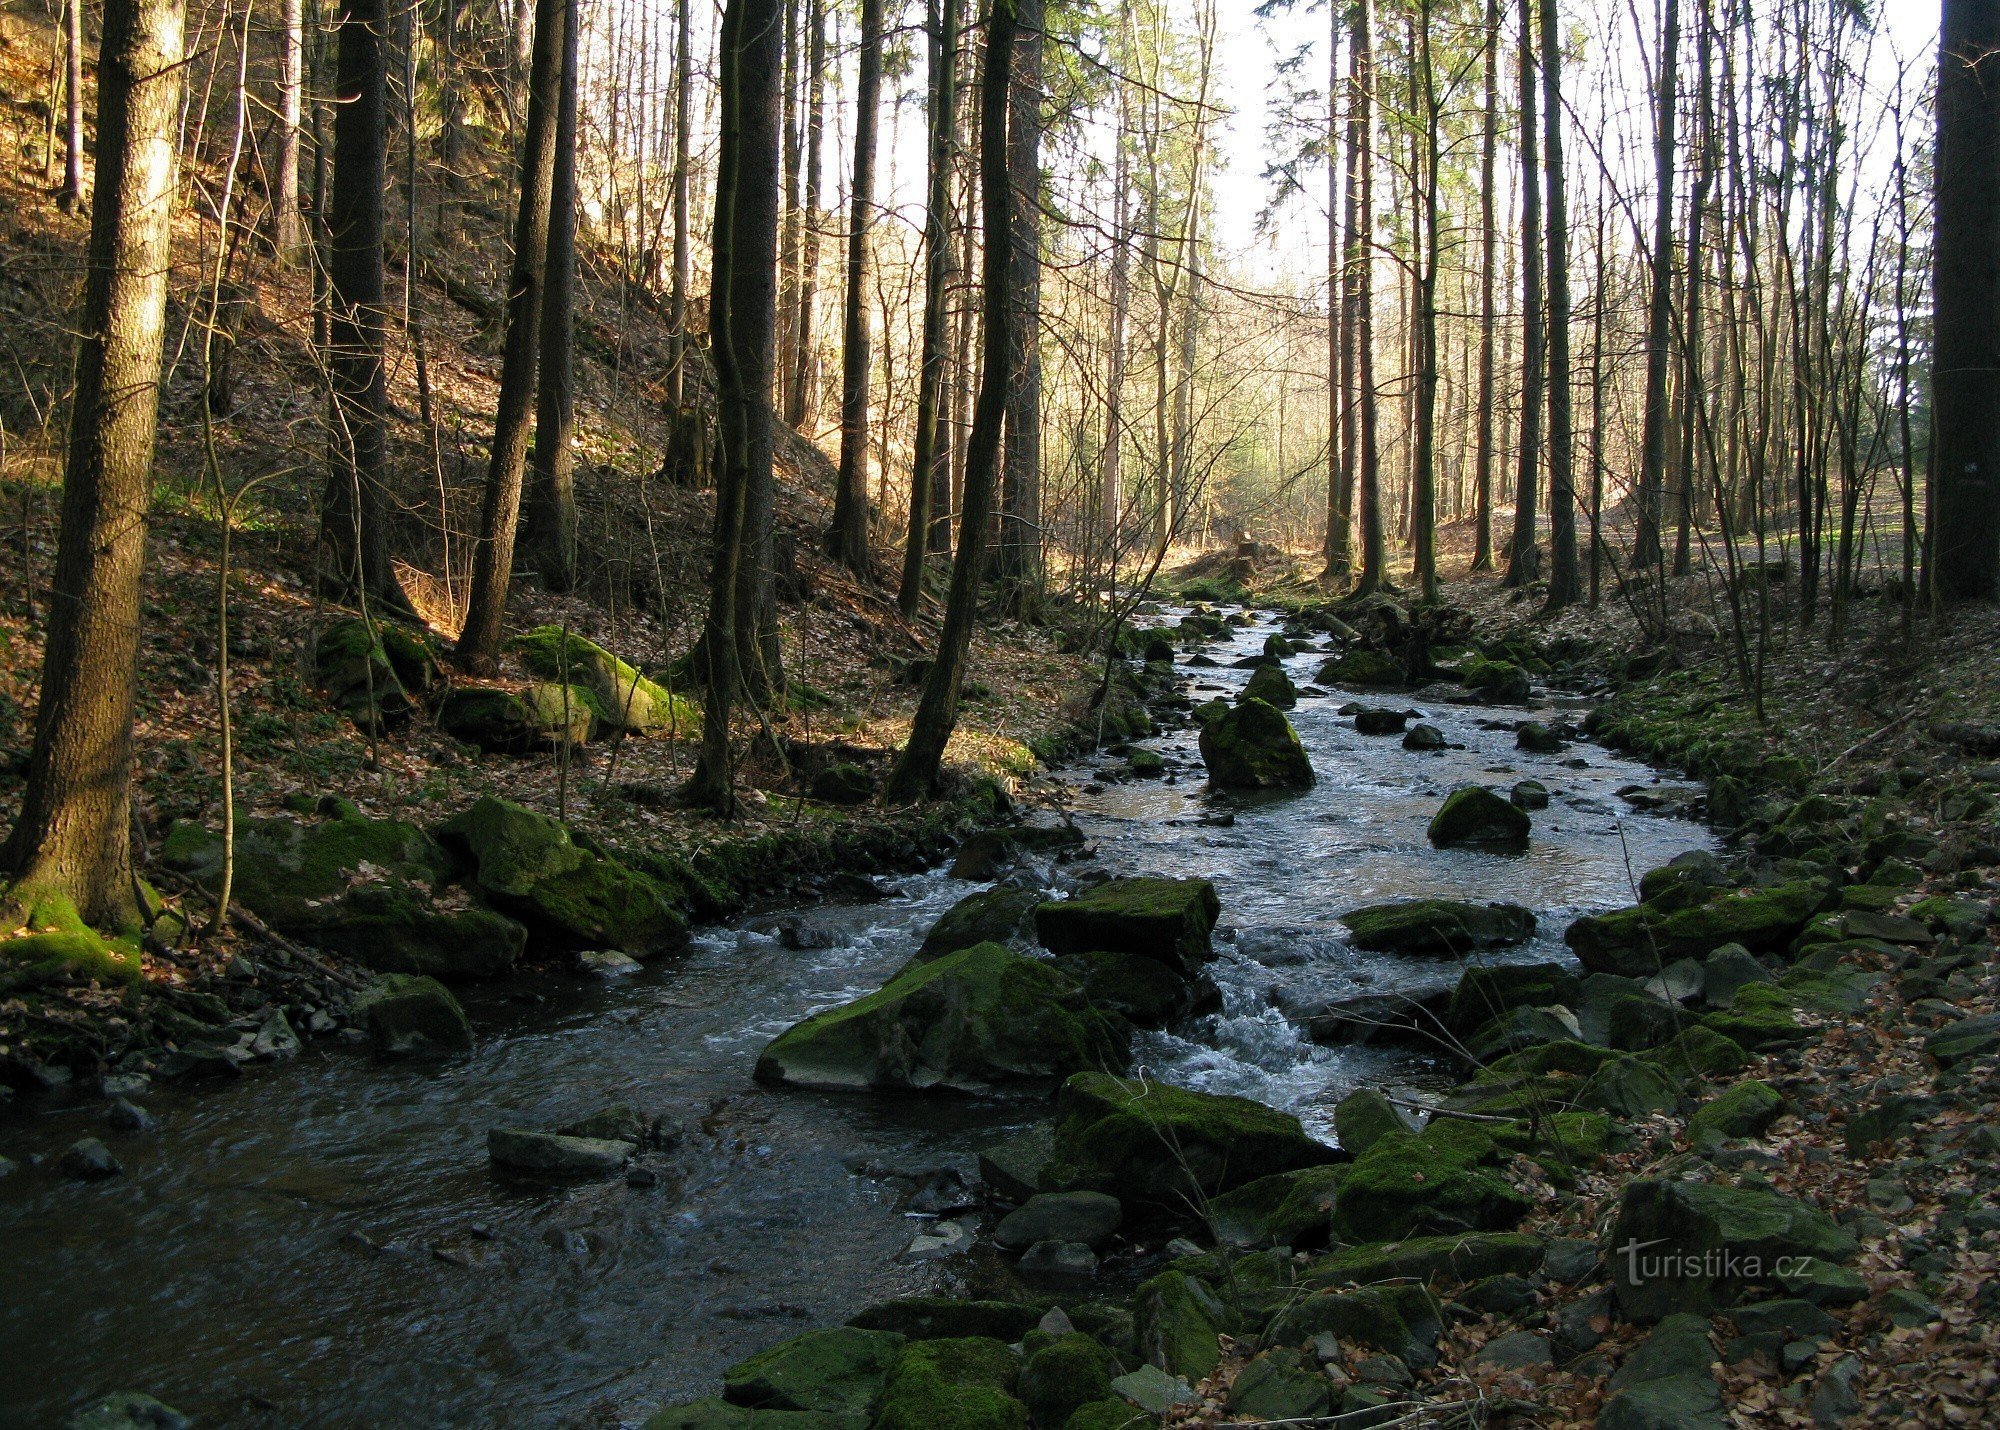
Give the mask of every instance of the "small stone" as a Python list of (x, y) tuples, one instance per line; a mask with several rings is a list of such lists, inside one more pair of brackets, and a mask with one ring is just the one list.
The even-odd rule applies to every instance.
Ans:
[(1881, 1295), (1878, 1304), (1893, 1326), (1904, 1329), (1914, 1329), (1940, 1320), (1941, 1312), (1937, 1305), (1919, 1292), (1906, 1288), (1892, 1288)]
[(1548, 1337), (1536, 1332), (1521, 1330), (1502, 1335), (1488, 1342), (1472, 1358), (1474, 1364), (1493, 1368), (1511, 1370), (1553, 1365), (1553, 1358)]
[(107, 1120), (111, 1126), (121, 1131), (148, 1132), (156, 1131), (161, 1125), (160, 1119), (128, 1099), (120, 1096), (112, 1105), (107, 1114)]
[(1202, 1249), (1198, 1244), (1185, 1237), (1175, 1237), (1168, 1242), (1164, 1248), (1164, 1254), (1171, 1259), (1202, 1255)]
[(114, 1100), (130, 1097), (144, 1092), (151, 1086), (151, 1078), (143, 1073), (113, 1073), (100, 1077), (99, 1090), (105, 1098)]
[(225, 975), (232, 980), (241, 981), (250, 981), (256, 977), (257, 971), (253, 962), (239, 953), (231, 957), (226, 965)]
[(1814, 1362), (1825, 1342), (1818, 1338), (1785, 1343), (1780, 1350), (1778, 1362), (1785, 1374), (1795, 1374)]
[(64, 1422), (64, 1430), (188, 1430), (192, 1423), (188, 1418), (150, 1395), (134, 1392), (118, 1392), (106, 1396), (77, 1412)]
[(273, 1060), (287, 1058), (297, 1054), (303, 1045), (282, 1011), (274, 1011), (262, 1024), (251, 1044), (250, 1051), (255, 1057)]
[(1892, 1177), (1877, 1177), (1869, 1179), (1866, 1185), (1867, 1204), (1882, 1214), (1893, 1217), (1911, 1210), (1915, 1204), (1903, 1182)]
[(488, 1132), (488, 1152), (491, 1163), (513, 1172), (546, 1177), (609, 1177), (621, 1174), (637, 1148), (629, 1141), (497, 1128)]
[(1024, 1252), (1016, 1268), (1022, 1275), (1035, 1276), (1086, 1278), (1096, 1275), (1098, 1258), (1088, 1245), (1080, 1242), (1048, 1240), (1036, 1242)]
[(1814, 1385), (1809, 1408), (1815, 1426), (1832, 1426), (1842, 1424), (1860, 1413), (1861, 1405), (1857, 1387), (1863, 1373), (1862, 1363), (1854, 1355), (1845, 1355), (1818, 1377)]
[(1411, 727), (1404, 736), (1402, 744), (1406, 750), (1425, 752), (1443, 750), (1446, 746), (1446, 740), (1441, 730), (1429, 723), (1420, 723)]
[(1176, 1406), (1197, 1403), (1199, 1398), (1184, 1379), (1173, 1376), (1153, 1365), (1147, 1363), (1131, 1373), (1114, 1378), (1110, 1384), (1112, 1392), (1151, 1415), (1163, 1416)]
[(1342, 1358), (1342, 1347), (1332, 1331), (1320, 1331), (1314, 1335), (1310, 1343), (1312, 1356), (1324, 1365), (1338, 1364)]
[(972, 1232), (962, 1223), (957, 1221), (942, 1221), (935, 1224), (931, 1231), (918, 1235), (912, 1239), (901, 1255), (901, 1259), (910, 1262), (922, 1262), (946, 1259), (970, 1249), (974, 1240)]
[(642, 971), (643, 965), (639, 960), (617, 950), (600, 949), (582, 951), (577, 956), (577, 971), (589, 976), (605, 979), (621, 978)]
[(1037, 1329), (1050, 1336), (1059, 1337), (1072, 1333), (1076, 1328), (1061, 1307), (1054, 1307), (1044, 1315), (1038, 1323)]
[(72, 1144), (60, 1157), (58, 1166), (65, 1175), (78, 1180), (101, 1180), (116, 1177), (123, 1172), (122, 1166), (101, 1140), (94, 1138), (83, 1138)]
[(1406, 1387), (1414, 1384), (1414, 1379), (1408, 1367), (1401, 1358), (1385, 1353), (1380, 1353), (1364, 1357), (1356, 1366), (1356, 1378), (1364, 1384)]
[(1550, 792), (1542, 782), (1528, 779), (1516, 782), (1509, 790), (1509, 802), (1519, 809), (1533, 811), (1546, 809), (1550, 801)]
[(1549, 1242), (1545, 1252), (1543, 1270), (1551, 1279), (1563, 1284), (1574, 1284), (1583, 1281), (1597, 1265), (1600, 1253), (1595, 1242), (1579, 1238), (1558, 1238)]

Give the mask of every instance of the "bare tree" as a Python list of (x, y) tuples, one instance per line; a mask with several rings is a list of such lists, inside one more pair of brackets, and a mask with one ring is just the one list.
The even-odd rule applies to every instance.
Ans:
[(1045, 0), (1015, 0), (1015, 34), (1008, 129), (1012, 232), (1008, 292), (1015, 309), (1009, 329), (1013, 348), (1000, 488), (1001, 517), (997, 572), (1009, 608), (1019, 613), (1033, 608), (1043, 576), (1041, 471), (1042, 455), (1041, 277), (1041, 135), (1042, 127)]
[(1541, 455), (1544, 390), (1545, 335), (1543, 329), (1541, 175), (1539, 170), (1537, 133), (1534, 0), (1519, 0), (1520, 38), (1518, 67), (1520, 120), (1523, 369), (1515, 515), (1504, 585), (1523, 588), (1538, 579), (1540, 562), (1537, 541), (1537, 485)]
[(882, 58), (883, 0), (861, 0), (853, 172), (850, 196), (845, 323), (842, 351), (843, 371), (839, 475), (828, 541), (829, 554), (859, 577), (873, 579), (867, 485), (871, 359), (870, 332), (865, 302), (874, 211), (874, 189)]
[(84, 132), (82, 0), (65, 0), (63, 12), (65, 110), (64, 133), (64, 179), (57, 199), (63, 212), (72, 212), (82, 201), (85, 136)]
[(536, 571), (546, 589), (571, 591), (577, 581), (577, 520), (573, 480), (574, 310), (578, 190), (576, 169), (580, 0), (565, 0), (564, 48), (556, 122), (544, 279), (545, 295), (540, 316), (540, 351), (532, 471), (526, 513), (526, 539)]
[(1652, 268), (1646, 339), (1647, 364), (1640, 475), (1636, 496), (1637, 524), (1632, 561), (1635, 566), (1652, 566), (1661, 563), (1661, 502), (1667, 457), (1669, 350), (1673, 281), (1673, 243), (1678, 47), (1680, 28), (1680, 0), (1663, 0), (1661, 53), (1658, 68)]
[(1544, 126), (1544, 169), (1546, 186), (1548, 330), (1548, 436), (1551, 551), (1546, 609), (1555, 611), (1575, 602), (1583, 595), (1576, 536), (1570, 334), (1571, 300), (1568, 263), (1568, 208), (1562, 138), (1561, 47), (1557, 0), (1541, 0), (1541, 49)]

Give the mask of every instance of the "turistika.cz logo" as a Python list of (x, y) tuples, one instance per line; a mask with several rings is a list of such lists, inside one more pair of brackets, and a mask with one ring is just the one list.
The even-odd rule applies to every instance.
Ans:
[(1802, 1272), (1809, 1258), (1786, 1255), (1777, 1258), (1767, 1267), (1763, 1256), (1722, 1247), (1694, 1252), (1671, 1250), (1646, 1254), (1647, 1248), (1665, 1245), (1664, 1238), (1641, 1241), (1631, 1239), (1617, 1250), (1625, 1258), (1627, 1284), (1657, 1280), (1756, 1281), (1772, 1278), (1781, 1279)]

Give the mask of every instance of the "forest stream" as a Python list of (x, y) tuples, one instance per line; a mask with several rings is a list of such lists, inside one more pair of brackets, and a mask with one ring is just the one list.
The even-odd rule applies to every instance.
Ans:
[[(808, 1093), (754, 1086), (750, 1068), (766, 1041), (804, 1014), (872, 989), (905, 962), (937, 915), (978, 886), (937, 871), (896, 881), (893, 899), (767, 912), (698, 932), (691, 947), (624, 981), (553, 980), (470, 992), (478, 1050), (446, 1065), (386, 1064), (316, 1045), (290, 1066), (208, 1090), (157, 1089), (144, 1102), (165, 1124), (149, 1134), (109, 1130), (103, 1100), (83, 1093), (6, 1124), (0, 1155), (53, 1158), (77, 1136), (103, 1135), (128, 1175), (84, 1185), (26, 1165), (0, 1183), (0, 1233), (9, 1248), (0, 1289), (0, 1418), (15, 1425), (54, 1424), (86, 1393), (142, 1387), (206, 1424), (357, 1426), (635, 1423), (661, 1402), (713, 1392), (724, 1365), (786, 1335), (842, 1320), (873, 1300), (962, 1282), (967, 1264), (904, 1256), (925, 1219), (907, 1209), (913, 1179), (947, 1164), (971, 1172), (974, 1149), (1034, 1120), (1035, 1105)], [(1560, 934), (1574, 913), (1630, 903), (1637, 874), (1710, 839), (1701, 825), (1629, 807), (1618, 790), (1660, 781), (1654, 771), (1584, 743), (1550, 756), (1515, 749), (1516, 708), (1416, 704), (1454, 747), (1428, 754), (1355, 732), (1344, 692), (1306, 693), (1292, 717), (1319, 777), (1303, 794), (1222, 795), (1204, 781), (1192, 726), (1157, 739), (1170, 779), (1109, 782), (1089, 763), (1058, 774), (1094, 856), (1044, 872), (1059, 889), (1080, 869), (1212, 878), (1223, 902), (1214, 977), (1224, 1006), (1177, 1033), (1142, 1033), (1134, 1061), (1168, 1082), (1249, 1096), (1293, 1111), (1328, 1140), (1334, 1101), (1359, 1085), (1423, 1089), (1435, 1079), (1420, 1055), (1388, 1048), (1313, 1045), (1293, 1021), (1330, 996), (1449, 982), (1454, 964), (1353, 952), (1335, 916), (1358, 905), (1431, 894), (1528, 904), (1541, 928), (1506, 959), (1562, 957)], [(657, 1158), (659, 1185), (522, 1186), (494, 1176), (485, 1153), (489, 1126), (548, 1127), (621, 1100), (685, 1126), (681, 1145)], [(1430, 848), (1424, 826), (1451, 787), (1532, 777), (1552, 791), (1525, 853)], [(1229, 662), (1258, 651), (1275, 625), (1263, 618), (1208, 649), (1217, 666), (1180, 671), (1193, 698), (1232, 694), (1251, 673)], [(1322, 657), (1286, 662), (1303, 685)], [(974, 1257), (974, 1276), (1009, 1275)]]

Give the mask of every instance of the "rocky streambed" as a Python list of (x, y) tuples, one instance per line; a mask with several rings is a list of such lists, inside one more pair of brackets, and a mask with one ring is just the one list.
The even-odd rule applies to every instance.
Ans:
[[(889, 899), (815, 905), (697, 930), (687, 951), (620, 978), (471, 988), (464, 995), (477, 1045), (444, 1061), (381, 1064), (315, 1044), (287, 1070), (204, 1091), (126, 1087), (153, 1127), (121, 1125), (88, 1093), (43, 1102), (0, 1132), (13, 1173), (0, 1181), (0, 1334), (21, 1351), (0, 1364), (0, 1406), (23, 1423), (56, 1422), (96, 1391), (141, 1388), (209, 1423), (376, 1425), (640, 1420), (656, 1406), (716, 1392), (722, 1366), (894, 1298), (946, 1292), (1073, 1309), (1077, 1329), (1185, 1252), (1176, 1218), (1086, 1202), (1043, 1209), (1009, 1230), (993, 1192), (1021, 1162), (990, 1150), (1034, 1145), (1068, 1057), (1101, 1069), (1063, 1093), (1062, 1116), (1129, 1128), (1127, 1088), (1248, 1098), (1223, 1143), (1261, 1146), (1253, 1165), (1307, 1176), (1335, 1161), (1344, 1097), (1383, 1088), (1396, 1100), (1346, 1105), (1401, 1118), (1453, 1082), (1427, 1040), (1398, 1030), (1449, 1016), (1464, 941), (1497, 944), (1481, 961), (1577, 976), (1560, 936), (1576, 914), (1632, 903), (1638, 874), (1710, 842), (1700, 826), (1648, 807), (1682, 798), (1645, 768), (1561, 736), (1562, 705), (1504, 708), (1315, 682), (1329, 649), (1272, 656), (1294, 690), (1290, 717), (1316, 779), (1307, 790), (1214, 791), (1203, 776), (1196, 707), (1262, 676), (1275, 622), (1259, 617), (1182, 643), (1174, 674), (1155, 668), (1156, 710), (1187, 721), (1064, 774), (1075, 835), (983, 842), (959, 867), (898, 880)], [(904, 1093), (841, 1091), (837, 1075), (787, 1077), (766, 1049), (801, 1019), (864, 1000), (908, 969), (937, 922), (981, 887), (1014, 888), (1016, 949), (977, 955), (1000, 969), (1038, 941), (1033, 906), (1135, 876), (1212, 885), (1203, 952), (1151, 1017), (1132, 988), (1069, 1002), (1076, 1049), (999, 1080), (1036, 1095), (988, 1100), (923, 1091), (922, 1058), (903, 1055)], [(1525, 845), (1435, 846), (1428, 827), (1453, 788), (1477, 783), (1508, 792), (1527, 779), (1547, 792)], [(619, 1176), (554, 1184), (489, 1162), (491, 1131), (572, 1130), (614, 1149)], [(1475, 930), (1432, 919), (1387, 935), (1341, 922), (1354, 909), (1422, 897), (1518, 907)], [(82, 1137), (100, 1138), (122, 1174), (86, 1181), (62, 1174), (61, 1154)], [(1580, 1011), (1574, 984), (1482, 1005)], [(875, 1334), (913, 1335), (907, 1309), (879, 1314)], [(1073, 937), (1062, 958), (1104, 953), (1102, 932)], [(637, 1110), (643, 1126), (588, 1119), (617, 1103)], [(1429, 727), (1436, 741), (1360, 731), (1394, 724)], [(1499, 1035), (1515, 1047), (1551, 1031), (1537, 1024)], [(783, 1405), (786, 1391), (736, 1390), (736, 1398)], [(1241, 1206), (1238, 1225), (1267, 1224), (1272, 1208)], [(1357, 722), (1355, 705), (1417, 714)], [(1092, 968), (1071, 963), (1065, 982), (1088, 985)], [(1172, 1199), (1174, 1162), (1150, 1201)], [(1126, 1334), (1114, 1314), (1098, 1343)]]

